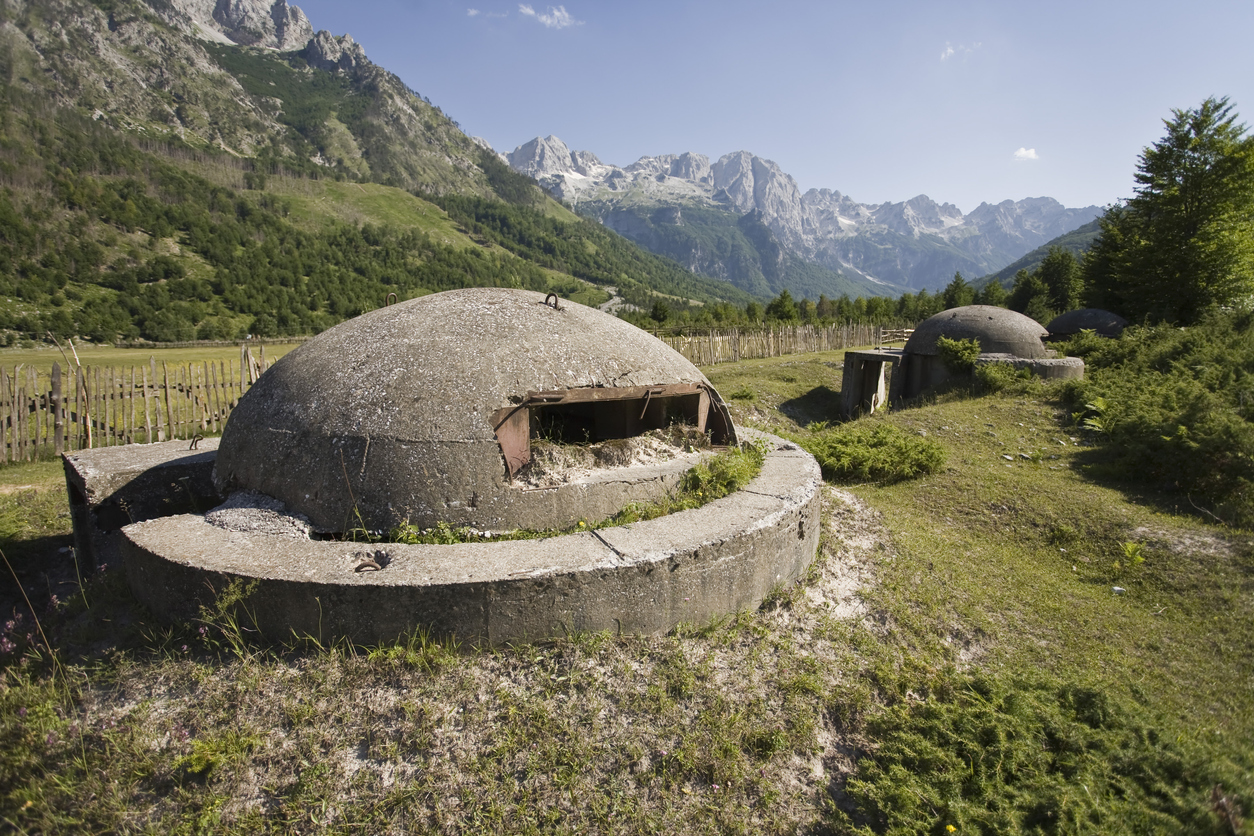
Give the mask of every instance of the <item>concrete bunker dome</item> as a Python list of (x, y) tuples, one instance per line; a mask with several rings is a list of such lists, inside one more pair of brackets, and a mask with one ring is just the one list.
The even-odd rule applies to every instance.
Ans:
[(729, 413), (709, 381), (687, 359), (644, 331), (595, 309), (529, 291), (479, 288), (433, 294), (377, 310), (325, 331), (275, 364), (241, 400), (223, 434), (216, 462), (215, 482), (222, 495), (248, 489), (274, 497), (324, 531), (340, 531), (359, 525), (382, 530), (406, 522), (426, 528), (440, 522), (492, 530), (562, 527), (584, 519), (610, 515), (629, 502), (653, 497), (671, 486), (678, 473), (635, 481), (609, 476), (543, 490), (522, 490), (513, 479), (529, 462), (531, 437), (540, 425), (557, 437), (590, 441), (628, 437), (681, 420), (709, 433), (716, 444), (733, 444), (736, 439)]
[[(915, 328), (901, 351), (883, 348), (846, 352), (842, 383), (842, 414), (850, 418), (870, 413), (885, 403), (901, 404), (951, 380), (953, 374), (941, 360), (938, 342), (941, 337), (954, 340), (976, 340), (981, 348), (977, 364), (996, 363), (1029, 370), (1041, 378), (1070, 379), (1083, 377), (1083, 361), (1078, 358), (1060, 357), (1042, 341), (1049, 334), (1040, 324), (1025, 315), (995, 306), (971, 305), (946, 310), (930, 317)], [(891, 388), (887, 383), (885, 373), (893, 368)]]
[(1030, 317), (1004, 308), (984, 305), (972, 305), (950, 309), (934, 315), (918, 325), (905, 346), (904, 353), (931, 356), (939, 355), (937, 341), (942, 336), (953, 340), (974, 339), (979, 341), (981, 353), (992, 354), (1007, 354), (1026, 359), (1045, 358), (1051, 356), (1041, 340), (1048, 335), (1046, 329)]
[(1066, 312), (1056, 317), (1045, 326), (1052, 339), (1061, 339), (1075, 335), (1084, 330), (1090, 330), (1101, 336), (1115, 338), (1121, 335), (1128, 324), (1127, 320), (1117, 314), (1101, 309), (1085, 308)]

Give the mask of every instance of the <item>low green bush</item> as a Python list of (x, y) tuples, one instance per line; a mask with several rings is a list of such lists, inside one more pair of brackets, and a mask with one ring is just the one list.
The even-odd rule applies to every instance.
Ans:
[[(940, 834), (1171, 833), (1216, 834), (1236, 832), (1231, 815), (1254, 800), (1237, 764), (1206, 756), (1189, 742), (1160, 729), (1156, 719), (1135, 703), (1119, 700), (1102, 688), (1037, 675), (1033, 680), (982, 674), (948, 674), (928, 684), (921, 699), (901, 701), (868, 718), (867, 732), (879, 744), (860, 760), (846, 788), (852, 810), (836, 814), (853, 832), (885, 834)], [(853, 827), (853, 814), (870, 826)]]
[(1097, 474), (1180, 491), (1193, 500), (1209, 503), (1224, 520), (1241, 526), (1254, 522), (1254, 315), (1220, 312), (1187, 329), (1165, 326), (1128, 328), (1121, 339), (1096, 341), (1081, 337), (1063, 346), (1068, 353), (1086, 356), (1086, 379), (1069, 382), (1061, 391), (1076, 424), (1089, 432), (1108, 457), (1095, 465)]
[(1029, 368), (1017, 368), (1007, 363), (984, 363), (976, 366), (974, 372), (977, 389), (981, 394), (1002, 392), (1009, 389), (1020, 388), (1034, 380), (1034, 376)]
[(883, 421), (858, 421), (834, 427), (813, 424), (809, 436), (798, 440), (818, 461), (825, 477), (837, 481), (894, 483), (936, 472), (944, 466), (945, 454), (941, 445), (924, 437), (913, 435)]
[(937, 339), (937, 347), (942, 364), (952, 374), (967, 374), (971, 373), (981, 352), (981, 348), (977, 339), (952, 339), (942, 336)]

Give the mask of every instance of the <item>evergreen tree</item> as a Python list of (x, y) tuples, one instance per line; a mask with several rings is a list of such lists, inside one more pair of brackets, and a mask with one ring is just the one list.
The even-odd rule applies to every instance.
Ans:
[(803, 298), (798, 307), (798, 313), (802, 323), (811, 324), (817, 321), (816, 305), (807, 298)]
[(956, 272), (953, 279), (944, 290), (942, 296), (945, 309), (967, 306), (974, 303), (975, 292), (969, 283), (965, 280), (960, 272)]
[(1035, 272), (1047, 289), (1049, 307), (1060, 313), (1080, 308), (1083, 288), (1083, 281), (1078, 262), (1070, 251), (1053, 245), (1039, 267)]
[(784, 288), (777, 297), (768, 304), (765, 312), (768, 319), (790, 322), (795, 322), (799, 316), (797, 306), (788, 290)]
[(1003, 285), (997, 279), (989, 282), (977, 293), (975, 304), (1005, 307), (1007, 303), (1007, 293)]
[(1007, 301), (1007, 306), (1012, 310), (1026, 315), (1043, 323), (1053, 318), (1053, 311), (1050, 307), (1050, 296), (1049, 289), (1041, 278), (1039, 271), (1030, 273), (1025, 269), (1020, 269), (1015, 275), (1015, 283)]
[(1254, 137), (1248, 136), (1227, 98), (1211, 98), (1192, 110), (1174, 110), (1165, 137), (1142, 152), (1136, 174), (1136, 195), (1123, 206), (1110, 211), (1102, 221), (1102, 231), (1085, 265), (1085, 282), (1091, 287), (1090, 304), (1110, 306), (1131, 319), (1149, 318), (1182, 323), (1193, 323), (1208, 309), (1233, 303), (1254, 293)]

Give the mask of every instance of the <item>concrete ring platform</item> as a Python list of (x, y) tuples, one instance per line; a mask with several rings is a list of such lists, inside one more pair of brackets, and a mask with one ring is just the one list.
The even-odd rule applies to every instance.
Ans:
[[(364, 544), (232, 531), (209, 525), (201, 515), (179, 515), (135, 523), (122, 530), (121, 547), (129, 582), (136, 597), (164, 621), (191, 620), (232, 581), (257, 582), (242, 604), (241, 623), (274, 641), (311, 636), (323, 642), (345, 639), (360, 644), (386, 643), (419, 628), (469, 644), (495, 644), (543, 639), (585, 630), (647, 635), (757, 606), (774, 587), (798, 579), (818, 549), (821, 474), (815, 458), (794, 444), (769, 434), (744, 430), (745, 440), (763, 440), (769, 448), (761, 473), (742, 491), (698, 508), (639, 523), (546, 539), (449, 545)], [(374, 555), (380, 570), (358, 571), (363, 553)]]

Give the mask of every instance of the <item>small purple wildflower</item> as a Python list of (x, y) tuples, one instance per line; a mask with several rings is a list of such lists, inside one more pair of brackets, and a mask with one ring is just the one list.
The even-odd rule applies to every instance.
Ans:
[(16, 645), (6, 636), (0, 637), (0, 653), (9, 653), (16, 649)]
[(24, 705), (18, 708), (18, 716), (22, 718), (26, 717), (27, 713), (27, 709)]

